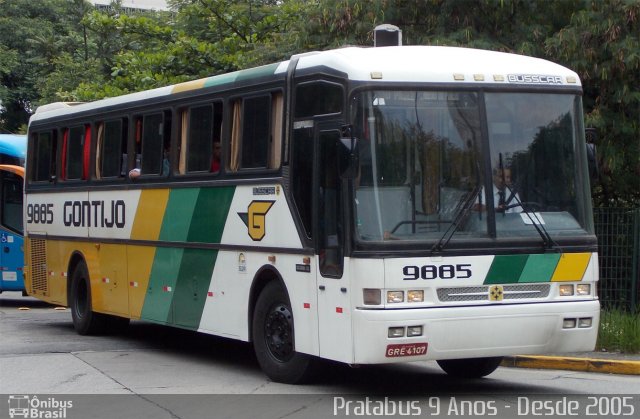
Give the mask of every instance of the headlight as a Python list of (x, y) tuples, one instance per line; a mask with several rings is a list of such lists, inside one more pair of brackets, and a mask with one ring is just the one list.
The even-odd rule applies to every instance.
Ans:
[(405, 329), (404, 327), (390, 327), (388, 330), (388, 337), (391, 338), (397, 338), (404, 337)]
[(592, 325), (592, 318), (579, 318), (578, 321), (578, 327), (581, 328), (590, 328)]
[(404, 292), (402, 291), (387, 291), (387, 303), (400, 303), (404, 302)]
[(422, 326), (411, 326), (407, 327), (407, 337), (409, 337), (422, 336), (423, 332), (423, 330)]
[(576, 287), (576, 295), (590, 295), (591, 293), (591, 285), (589, 284), (577, 284)]
[(423, 302), (424, 300), (424, 291), (422, 290), (409, 290), (407, 293), (407, 302), (411, 303), (414, 302)]
[(565, 285), (560, 285), (559, 290), (560, 296), (570, 296), (574, 295), (574, 286), (571, 284), (563, 284)]

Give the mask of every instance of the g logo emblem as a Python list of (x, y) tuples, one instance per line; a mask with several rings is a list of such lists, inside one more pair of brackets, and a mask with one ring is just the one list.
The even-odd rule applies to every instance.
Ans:
[(266, 234), (266, 215), (275, 202), (276, 201), (253, 201), (249, 204), (247, 213), (238, 213), (238, 214), (248, 228), (248, 235), (255, 241), (261, 241)]

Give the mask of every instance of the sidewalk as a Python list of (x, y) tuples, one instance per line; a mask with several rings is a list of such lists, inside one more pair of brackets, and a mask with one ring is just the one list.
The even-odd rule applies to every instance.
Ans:
[(582, 353), (554, 354), (542, 356), (526, 355), (522, 355), (505, 357), (501, 366), (510, 367), (544, 369), (553, 369), (602, 373), (615, 374), (640, 375), (640, 354), (627, 354), (612, 352), (580, 352)]

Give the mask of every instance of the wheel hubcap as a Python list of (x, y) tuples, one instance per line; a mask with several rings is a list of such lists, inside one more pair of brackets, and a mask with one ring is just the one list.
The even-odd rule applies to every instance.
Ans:
[(268, 349), (274, 358), (281, 362), (289, 361), (294, 353), (292, 331), (292, 315), (290, 310), (285, 304), (277, 304), (272, 309), (268, 315), (265, 322), (265, 338)]

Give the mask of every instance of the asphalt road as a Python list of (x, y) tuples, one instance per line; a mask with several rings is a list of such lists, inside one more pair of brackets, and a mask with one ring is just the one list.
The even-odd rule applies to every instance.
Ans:
[[(405, 408), (420, 408), (420, 416), (435, 415), (428, 409), (439, 407), (439, 417), (444, 413), (444, 405), (454, 399), (469, 399), (485, 411), (472, 412), (464, 417), (476, 417), (472, 413), (490, 414), (491, 402), (519, 401), (518, 397), (537, 398), (578, 397), (584, 408), (592, 396), (597, 403), (605, 403), (606, 413), (625, 406), (625, 402), (635, 403), (634, 416), (640, 412), (640, 380), (633, 376), (502, 367), (488, 377), (477, 380), (463, 380), (449, 377), (433, 362), (425, 362), (353, 368), (340, 364), (326, 363), (321, 376), (313, 384), (293, 386), (271, 382), (261, 372), (249, 344), (138, 321), (133, 322), (124, 334), (111, 336), (79, 336), (74, 332), (69, 309), (58, 309), (31, 298), (23, 298), (17, 293), (0, 294), (0, 395), (28, 394), (53, 395), (58, 398), (77, 397), (74, 414), (91, 412), (90, 417), (137, 417), (172, 418), (205, 417), (284, 417), (291, 418), (358, 416), (353, 408), (359, 406), (365, 409), (368, 397), (384, 397), (418, 403)], [(523, 410), (511, 416), (500, 409), (495, 417), (521, 417), (530, 409), (522, 398)], [(8, 414), (0, 397), (0, 419)], [(630, 395), (630, 400), (614, 399), (622, 395)], [(355, 404), (344, 404), (349, 397)], [(74, 416), (67, 412), (67, 418), (86, 416)]]

